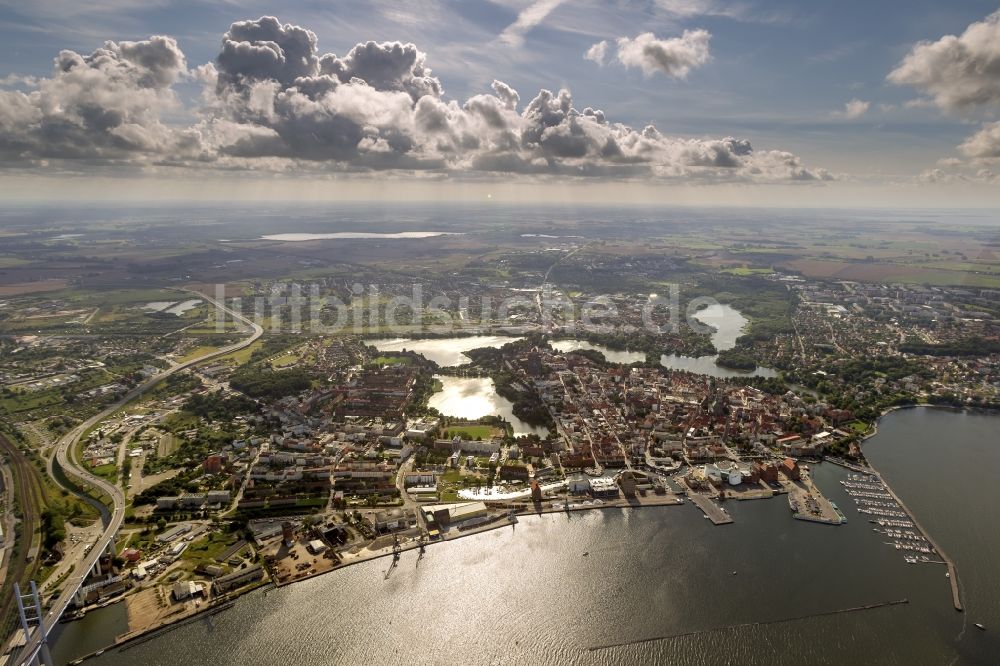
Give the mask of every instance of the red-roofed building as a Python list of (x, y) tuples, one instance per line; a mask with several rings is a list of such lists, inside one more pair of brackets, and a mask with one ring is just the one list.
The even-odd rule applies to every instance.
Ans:
[(785, 458), (780, 465), (780, 470), (790, 479), (795, 480), (799, 480), (801, 475), (800, 469), (797, 461), (791, 458)]
[(216, 454), (206, 457), (203, 463), (203, 471), (207, 473), (214, 474), (220, 473), (223, 469), (226, 463), (226, 456)]

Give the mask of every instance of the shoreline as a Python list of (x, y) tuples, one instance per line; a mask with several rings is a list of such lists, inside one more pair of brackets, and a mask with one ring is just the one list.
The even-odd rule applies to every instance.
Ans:
[[(207, 604), (204, 608), (170, 622), (131, 635), (127, 632), (99, 652), (111, 649), (122, 650), (132, 645), (152, 639), (211, 614), (222, 612), (234, 606), (242, 596), (261, 590), (277, 589), (328, 574), (350, 566), (394, 556), (394, 551), (390, 546), (340, 563), (326, 570), (308, 574), (280, 583), (273, 580), (269, 571), (267, 582), (227, 596), (215, 603)], [(519, 511), (513, 516), (499, 516), (488, 524), (477, 526), (434, 541), (424, 542), (425, 547), (508, 527), (516, 529), (517, 517), (561, 513), (572, 513), (585, 511), (666, 506), (679, 506), (689, 503), (700, 509), (695, 501), (672, 494), (662, 498), (655, 496), (644, 502), (621, 499), (595, 505), (563, 506), (559, 508), (548, 507)], [(877, 469), (865, 458), (867, 468), (880, 479), (890, 493), (932, 545), (948, 568), (954, 608), (962, 613), (961, 593), (956, 564), (939, 545), (895, 492)], [(891, 406), (885, 409), (872, 424), (871, 431), (861, 438), (862, 446), (878, 433), (878, 425), (882, 418), (891, 412), (922, 407), (959, 411), (980, 411), (992, 413), (997, 410), (925, 404)], [(397, 552), (401, 553), (421, 549), (421, 543), (412, 542), (400, 546)], [(852, 469), (839, 461), (823, 459), (832, 464)], [(96, 656), (96, 652), (79, 658), (74, 661), (81, 661)]]
[(1000, 408), (988, 406), (958, 406), (942, 404), (922, 403), (915, 403), (907, 405), (896, 405), (883, 409), (875, 420), (871, 424), (871, 430), (862, 436), (860, 441), (862, 444), (872, 437), (878, 434), (878, 425), (882, 418), (891, 413), (896, 411), (922, 408), (939, 409), (947, 411), (991, 414), (1000, 415)]
[[(348, 567), (394, 556), (393, 548), (387, 548), (338, 564), (327, 570), (305, 575), (280, 583), (273, 580), (269, 571), (267, 582), (226, 596), (195, 611), (166, 623), (135, 633), (126, 632), (117, 637), (114, 642), (103, 648), (75, 659), (70, 663), (79, 663), (112, 649), (122, 651), (133, 645), (148, 641), (209, 615), (225, 611), (232, 607), (244, 596), (261, 590), (278, 589), (335, 572)], [(630, 503), (624, 500), (597, 505), (566, 507), (557, 509), (549, 507), (536, 510), (519, 512), (514, 516), (537, 516), (556, 513), (571, 513), (596, 510), (681, 506), (688, 503), (681, 497), (670, 496), (675, 501), (665, 501), (646, 503)], [(516, 529), (517, 520), (502, 516), (485, 525), (480, 525), (438, 540), (425, 542), (423, 546), (427, 547), (508, 527)], [(418, 550), (421, 546), (418, 542), (400, 546), (398, 553)], [(124, 603), (122, 599), (113, 603)]]
[[(885, 478), (869, 460), (866, 455), (865, 462), (872, 473), (876, 475), (889, 493), (909, 517), (918, 530), (923, 534), (945, 564), (948, 570), (948, 576), (952, 594), (953, 605), (956, 611), (963, 613), (964, 609), (961, 599), (961, 592), (959, 580), (955, 563), (940, 546), (929, 531), (924, 528), (915, 515), (892, 488)], [(906, 409), (914, 409), (922, 407), (944, 409), (957, 412), (966, 411), (966, 408), (941, 405), (920, 404), (892, 406), (883, 411), (872, 425), (872, 432), (861, 439), (863, 444), (878, 434), (878, 424), (884, 416), (894, 411)]]
[[(643, 503), (618, 500), (597, 505), (585, 505), (557, 508), (548, 507), (531, 510), (518, 511), (514, 514), (515, 518), (523, 516), (538, 516), (557, 513), (571, 513), (598, 510), (622, 509), (653, 507), (681, 506), (688, 503), (675, 495), (663, 500)], [(272, 582), (276, 589), (335, 572), (347, 567), (388, 557), (395, 555), (391, 546), (364, 556), (345, 561), (325, 570), (303, 575), (283, 582)], [(487, 523), (469, 528), (433, 541), (428, 541), (423, 544), (425, 548), (433, 545), (450, 542), (459, 539), (488, 532), (506, 527), (515, 527), (518, 521), (502, 515)], [(401, 553), (419, 549), (422, 544), (410, 542), (399, 547), (398, 552)]]

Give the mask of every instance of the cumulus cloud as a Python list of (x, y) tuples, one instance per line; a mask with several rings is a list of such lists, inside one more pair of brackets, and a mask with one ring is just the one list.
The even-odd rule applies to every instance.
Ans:
[(1000, 184), (1000, 176), (988, 168), (973, 169), (950, 169), (934, 168), (922, 172), (916, 179), (918, 183), (928, 185), (951, 185), (956, 184), (989, 185)]
[(934, 42), (918, 42), (887, 77), (893, 83), (911, 86), (928, 95), (938, 107), (948, 111), (964, 111), (976, 107), (1000, 104), (1000, 12), (996, 12), (981, 21), (973, 23), (959, 36), (947, 35)]
[(647, 77), (660, 72), (671, 78), (684, 79), (692, 69), (702, 66), (710, 59), (709, 43), (712, 35), (707, 30), (685, 30), (680, 37), (658, 40), (652, 32), (642, 33), (634, 38), (621, 37), (617, 41), (617, 57), (620, 63), (626, 67), (640, 68)]
[(980, 131), (967, 138), (959, 147), (960, 151), (968, 157), (980, 160), (1000, 159), (1000, 122), (986, 123)]
[[(52, 158), (80, 159), (80, 164), (110, 163), (192, 165), (215, 168), (430, 172), (454, 176), (507, 174), (711, 182), (727, 181), (758, 182), (827, 180), (833, 177), (826, 170), (806, 168), (794, 154), (777, 150), (756, 150), (745, 138), (683, 138), (664, 135), (651, 125), (638, 130), (610, 119), (600, 109), (577, 107), (569, 90), (541, 90), (524, 105), (518, 92), (503, 81), (493, 81), (491, 92), (475, 95), (463, 102), (446, 98), (441, 84), (428, 67), (426, 55), (413, 44), (394, 42), (360, 42), (344, 56), (321, 52), (312, 31), (265, 17), (234, 23), (224, 36), (215, 62), (190, 69), (173, 39), (157, 36), (141, 42), (110, 42), (87, 57), (63, 51), (52, 75), (30, 92), (0, 91), (0, 155), (7, 164)], [(707, 56), (707, 32), (697, 31), (677, 39), (696, 51), (683, 57), (684, 47), (669, 46), (670, 58), (657, 58), (655, 68), (679, 76)], [(197, 107), (185, 110), (198, 120), (187, 126), (168, 125), (159, 115), (166, 110), (180, 111), (173, 87), (182, 77), (204, 85)]]
[(88, 56), (64, 49), (55, 60), (52, 77), (33, 82), (36, 88), (29, 92), (0, 90), (0, 154), (13, 159), (76, 158), (108, 158), (143, 152), (159, 154), (184, 150), (193, 138), (186, 132), (168, 127), (160, 120), (160, 112), (177, 107), (177, 99), (171, 86), (186, 72), (185, 58), (172, 37), (155, 36), (143, 41), (107, 42)]
[(858, 119), (867, 113), (870, 108), (871, 102), (855, 98), (846, 103), (843, 110), (835, 112), (834, 115), (851, 120)]
[(319, 68), (319, 60), (316, 54), (317, 37), (313, 32), (290, 24), (281, 24), (275, 17), (263, 17), (257, 20), (234, 22), (223, 38), (221, 51), (217, 59), (220, 84), (236, 86), (249, 85), (256, 81), (273, 80), (283, 85), (289, 85), (297, 78), (303, 76), (316, 76)]
[[(967, 115), (976, 111), (991, 115), (1000, 107), (1000, 10), (968, 26), (961, 35), (947, 35), (936, 40), (917, 43), (888, 76), (888, 80), (896, 84), (912, 86), (924, 95), (905, 104), (908, 108), (933, 106), (950, 113)], [(967, 172), (976, 166), (1000, 160), (1000, 122), (988, 122), (958, 146), (958, 151), (971, 160), (968, 164), (956, 160), (921, 175), (921, 182), (953, 182), (957, 180), (994, 183), (996, 179), (992, 171), (979, 169), (974, 175)]]
[(584, 54), (584, 58), (600, 65), (604, 64), (606, 59), (608, 44), (607, 40), (603, 40), (592, 45)]
[(0, 87), (22, 86), (27, 87), (35, 87), (38, 82), (38, 78), (33, 76), (13, 74), (8, 75), (0, 78)]

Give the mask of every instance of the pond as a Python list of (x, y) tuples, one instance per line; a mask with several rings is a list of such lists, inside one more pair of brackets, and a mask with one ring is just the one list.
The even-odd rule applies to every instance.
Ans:
[(543, 438), (547, 436), (548, 430), (543, 427), (536, 427), (524, 422), (513, 414), (513, 404), (508, 400), (497, 393), (491, 378), (463, 378), (439, 375), (434, 377), (442, 384), (442, 389), (431, 396), (428, 403), (429, 407), (436, 409), (444, 415), (473, 420), (492, 415), (500, 416), (512, 424), (515, 436), (535, 434)]
[[(716, 304), (700, 311), (693, 317), (710, 326), (715, 330), (711, 333), (712, 344), (720, 351), (734, 348), (748, 321), (739, 311), (730, 306)], [(660, 356), (660, 365), (669, 369), (686, 371), (698, 374), (723, 378), (745, 376), (776, 377), (779, 373), (774, 369), (760, 366), (751, 372), (732, 369), (717, 365), (717, 355), (695, 357), (676, 354), (665, 354)], [(577, 339), (566, 339), (550, 342), (553, 348), (564, 353), (581, 349), (598, 351), (611, 363), (628, 364), (645, 361), (646, 355), (642, 352), (613, 350), (605, 346)]]
[(464, 352), (474, 349), (487, 347), (498, 348), (504, 345), (522, 339), (517, 337), (493, 336), (482, 335), (476, 336), (429, 339), (419, 339), (403, 338), (371, 340), (365, 341), (379, 350), (388, 352), (405, 350), (416, 352), (443, 367), (457, 366), (469, 363), (471, 360)]
[(642, 352), (613, 350), (605, 346), (591, 343), (583, 340), (573, 339), (566, 340), (557, 340), (550, 343), (553, 348), (561, 352), (565, 353), (578, 350), (591, 350), (600, 352), (610, 363), (627, 364), (646, 361), (646, 354)]
[[(717, 350), (722, 351), (734, 348), (748, 321), (739, 311), (729, 305), (715, 304), (697, 312), (693, 318), (712, 327), (711, 340)], [(660, 365), (673, 370), (681, 370), (720, 378), (745, 376), (774, 377), (779, 374), (775, 369), (759, 366), (752, 373), (720, 366), (716, 363), (718, 355), (695, 357), (673, 354), (663, 354), (660, 359)]]

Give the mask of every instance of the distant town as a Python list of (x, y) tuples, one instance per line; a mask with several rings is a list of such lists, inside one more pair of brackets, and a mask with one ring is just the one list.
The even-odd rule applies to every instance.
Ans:
[[(303, 287), (291, 279), (258, 279), (220, 290), (207, 285), (112, 292), (114, 296), (23, 294), (4, 299), (0, 403), (4, 410), (5, 487), (28, 499), (4, 504), (4, 563), (13, 581), (37, 580), (38, 598), (54, 619), (69, 622), (105, 605), (125, 603), (129, 628), (114, 639), (119, 644), (225, 606), (253, 588), (285, 585), (372, 558), (385, 558), (387, 577), (402, 552), (492, 529), (513, 529), (523, 515), (643, 507), (700, 512), (716, 526), (734, 521), (726, 505), (744, 499), (788, 503), (789, 518), (835, 527), (847, 519), (811, 479), (815, 464), (836, 464), (852, 470), (847, 492), (908, 561), (947, 561), (865, 459), (862, 443), (885, 411), (917, 405), (995, 409), (1000, 403), (1000, 293), (997, 289), (816, 279), (778, 270), (742, 269), (717, 277), (687, 272), (684, 258), (580, 257), (581, 240), (559, 258), (512, 279), (493, 278), (463, 285), (448, 274), (421, 281), (422, 290), (441, 296), (434, 311), (396, 310), (391, 327), (382, 305), (414, 294), (413, 283), (369, 273), (363, 292), (349, 274), (308, 283), (322, 305), (296, 309)], [(690, 316), (680, 322), (654, 310), (649, 285), (678, 269), (685, 276), (676, 305)], [(4, 594), (8, 652), (24, 642), (11, 594)], [(604, 294), (588, 286), (606, 272), (639, 281)], [(330, 323), (334, 298), (349, 303), (337, 332), (314, 331), (309, 323)], [(528, 259), (516, 255), (497, 264), (499, 272)], [(718, 296), (717, 306), (695, 302), (708, 293)]]

